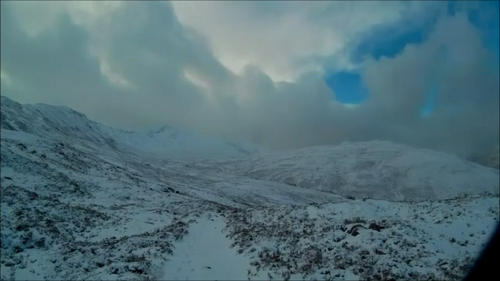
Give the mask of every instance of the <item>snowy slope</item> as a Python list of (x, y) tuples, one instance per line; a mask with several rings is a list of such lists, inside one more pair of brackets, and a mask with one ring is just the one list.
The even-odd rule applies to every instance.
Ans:
[(78, 141), (83, 141), (88, 145), (104, 146), (123, 151), (141, 153), (151, 156), (180, 158), (187, 159), (218, 158), (244, 156), (256, 153), (257, 149), (249, 145), (227, 141), (213, 137), (202, 136), (190, 131), (164, 126), (156, 130), (145, 132), (135, 132), (122, 130), (105, 126), (97, 122), (91, 121), (83, 114), (63, 106), (55, 106), (44, 104), (22, 105), (6, 97), (1, 96), (1, 128), (5, 129), (21, 131), (51, 138), (74, 139)]
[(182, 159), (224, 158), (250, 155), (259, 151), (256, 148), (246, 144), (224, 141), (218, 138), (198, 135), (194, 132), (187, 130), (182, 130), (168, 126), (163, 126), (158, 129), (144, 132), (135, 132), (119, 130), (112, 130), (112, 134), (127, 150), (134, 150), (162, 157), (172, 157)]
[(270, 181), (352, 197), (393, 200), (433, 200), (451, 198), (467, 193), (490, 192), (498, 194), (499, 188), (499, 171), (470, 162), (453, 155), (424, 149), (417, 149), (384, 141), (373, 141), (358, 143), (346, 143), (336, 146), (322, 146), (312, 147), (286, 152), (262, 154), (247, 158), (198, 162), (195, 167), (263, 180)]
[(45, 279), (140, 280), (224, 280), (305, 279), (350, 280), (372, 276), (374, 280), (457, 279), (463, 276), (498, 222), (498, 194), (480, 194), (435, 202), (399, 203), (380, 200), (352, 200), (319, 191), (270, 182), (200, 170), (177, 163), (118, 154), (112, 151), (96, 153), (83, 146), (59, 142), (18, 131), (2, 130), (1, 157), (1, 280)]
[[(461, 279), (499, 222), (498, 174), (492, 169), (465, 162), (463, 167), (479, 184), (455, 187), (470, 195), (455, 196), (458, 192), (440, 192), (442, 200), (424, 200), (420, 202), (395, 202), (386, 200), (400, 197), (376, 199), (384, 188), (368, 194), (362, 187), (340, 192), (324, 191), (278, 178), (258, 177), (249, 172), (261, 167), (278, 167), (284, 172), (305, 178), (308, 173), (330, 179), (330, 161), (350, 172), (375, 174), (365, 162), (375, 159), (387, 165), (408, 167), (416, 181), (429, 178), (422, 166), (443, 165), (442, 175), (453, 181), (462, 181), (461, 174), (453, 157), (428, 150), (424, 156), (411, 149), (392, 144), (363, 143), (358, 145), (366, 148), (365, 152), (356, 154), (355, 144), (346, 145), (345, 158), (334, 158), (339, 147), (316, 147), (283, 154), (273, 154), (226, 160), (189, 162), (172, 159), (163, 159), (129, 151), (127, 146), (138, 145), (110, 128), (103, 129), (100, 124), (81, 118), (70, 109), (47, 106), (21, 106), (13, 102), (6, 108), (2, 97), (0, 221), (1, 242), (0, 263), (1, 280), (282, 280), (342, 280), (369, 279), (374, 280)], [(480, 186), (479, 177), (487, 178), (491, 173), (497, 178), (496, 193)], [(369, 194), (373, 199), (354, 199)], [(293, 167), (305, 169), (302, 174)], [(416, 192), (423, 199), (425, 194)]]
[(497, 169), (500, 169), (500, 145), (496, 145), (489, 153), (483, 154), (473, 154), (468, 157), (467, 160), (480, 164), (485, 166), (490, 167)]

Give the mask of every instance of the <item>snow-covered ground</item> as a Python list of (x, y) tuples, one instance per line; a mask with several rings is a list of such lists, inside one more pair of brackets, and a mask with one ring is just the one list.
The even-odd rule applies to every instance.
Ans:
[[(166, 157), (153, 157), (136, 142), (116, 135), (133, 133), (108, 133), (116, 130), (89, 120), (79, 113), (63, 107), (21, 105), (2, 97), (1, 168), (1, 280), (138, 280), (263, 280), (267, 279), (322, 280), (461, 279), (499, 222), (498, 171), (442, 153), (414, 149), (385, 142), (373, 142), (309, 148), (296, 151), (248, 156), (237, 153), (238, 158), (196, 161)], [(167, 152), (171, 149), (157, 134), (149, 144), (163, 143)], [(211, 146), (197, 148), (210, 151)]]

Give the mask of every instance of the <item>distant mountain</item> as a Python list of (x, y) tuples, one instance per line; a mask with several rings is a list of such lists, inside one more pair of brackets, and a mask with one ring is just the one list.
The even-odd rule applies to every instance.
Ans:
[(140, 132), (129, 131), (113, 128), (88, 119), (85, 115), (70, 108), (62, 106), (55, 106), (44, 104), (20, 104), (2, 95), (1, 100), (1, 129), (20, 131), (48, 138), (62, 138), (83, 142), (87, 145), (106, 146), (123, 151), (132, 151), (138, 153), (144, 153), (150, 156), (190, 159), (219, 158), (245, 156), (259, 152), (255, 147), (212, 137), (202, 136), (191, 131), (165, 126), (155, 130)]
[(492, 149), (489, 153), (485, 154), (473, 154), (468, 157), (467, 160), (480, 164), (485, 166), (490, 167), (497, 169), (500, 169), (500, 150), (498, 145)]
[(357, 142), (333, 146), (320, 146), (310, 147), (284, 152), (263, 154), (241, 159), (199, 162), (195, 166), (200, 168), (216, 170), (222, 173), (244, 176), (256, 179), (288, 184), (294, 186), (358, 198), (371, 198), (397, 201), (404, 200), (434, 200), (450, 198), (464, 194), (487, 192), (498, 194), (499, 188), (499, 171), (491, 168), (485, 167), (450, 154), (424, 149), (419, 149), (384, 141)]
[(165, 157), (171, 157), (187, 159), (220, 158), (247, 156), (258, 152), (258, 150), (252, 146), (234, 142), (226, 141), (222, 139), (214, 137), (202, 136), (192, 131), (168, 126), (163, 126), (157, 129), (146, 131), (128, 131), (113, 129), (110, 134), (124, 146), (131, 150), (135, 150), (154, 155)]

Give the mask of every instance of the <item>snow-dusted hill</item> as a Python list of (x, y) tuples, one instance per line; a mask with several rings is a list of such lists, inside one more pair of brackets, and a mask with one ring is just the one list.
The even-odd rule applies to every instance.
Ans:
[(324, 146), (310, 147), (287, 152), (261, 154), (249, 158), (198, 162), (194, 167), (263, 180), (283, 183), (294, 186), (358, 198), (386, 199), (395, 201), (404, 200), (432, 200), (452, 198), (466, 193), (492, 192), (498, 194), (499, 190), (499, 171), (470, 162), (453, 155), (424, 149), (417, 149), (384, 141), (372, 141), (360, 143), (346, 143), (336, 146)]
[(155, 130), (139, 132), (133, 132), (113, 129), (111, 135), (116, 139), (128, 150), (138, 151), (159, 157), (171, 157), (180, 159), (226, 158), (231, 157), (245, 156), (257, 153), (259, 151), (250, 145), (246, 144), (225, 141), (215, 137), (201, 136), (189, 130), (182, 130), (168, 126), (163, 126)]
[(489, 167), (491, 167), (496, 169), (500, 169), (500, 145), (496, 145), (490, 152), (486, 154), (473, 154), (468, 157), (467, 156), (467, 160)]
[[(43, 105), (21, 105), (2, 97), (1, 162), (1, 253), (1, 280), (313, 280), (417, 280), (457, 280), (464, 276), (499, 221), (498, 171), (461, 160), (445, 154), (378, 142), (309, 148), (291, 152), (242, 157), (231, 160), (189, 162), (129, 152), (145, 150), (136, 139), (149, 138), (148, 133), (133, 133), (137, 138), (88, 120), (70, 109)], [(343, 171), (336, 176), (356, 185), (351, 189), (329, 185), (327, 190), (312, 184), (314, 178), (329, 184), (337, 171)], [(152, 132), (151, 146), (166, 138), (182, 143), (190, 137), (167, 137), (173, 130), (166, 128), (160, 132)], [(489, 184), (496, 179), (496, 190)]]
[(123, 151), (145, 154), (150, 156), (189, 159), (218, 158), (244, 156), (257, 152), (256, 148), (249, 145), (227, 141), (213, 137), (201, 136), (191, 131), (165, 126), (158, 129), (144, 132), (134, 132), (111, 128), (90, 120), (83, 114), (64, 106), (55, 106), (44, 104), (30, 104), (22, 105), (2, 95), (1, 100), (1, 128), (20, 131), (50, 138), (60, 138), (77, 141), (83, 141), (87, 145), (105, 146)]

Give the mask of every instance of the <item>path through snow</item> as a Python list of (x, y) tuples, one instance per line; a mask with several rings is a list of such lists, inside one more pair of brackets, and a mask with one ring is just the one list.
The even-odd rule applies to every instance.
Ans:
[[(203, 217), (196, 222), (190, 225), (188, 234), (179, 242), (175, 245), (174, 254), (165, 266), (163, 279), (174, 280), (248, 280), (247, 272), (250, 267), (250, 258), (237, 253), (237, 248), (230, 248), (232, 241), (222, 232), (226, 225), (223, 219), (217, 215), (208, 215), (208, 217)], [(262, 279), (257, 276), (256, 279)]]

